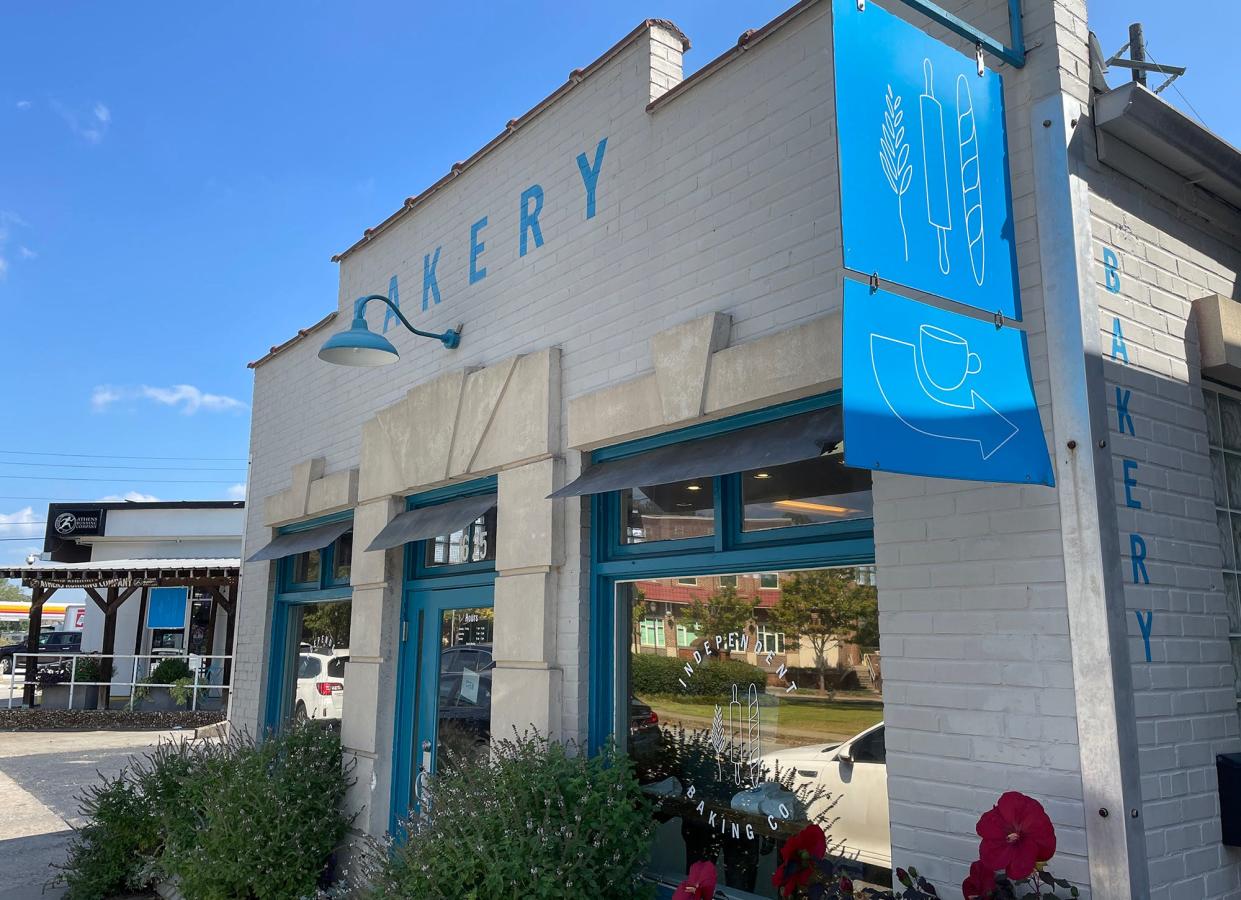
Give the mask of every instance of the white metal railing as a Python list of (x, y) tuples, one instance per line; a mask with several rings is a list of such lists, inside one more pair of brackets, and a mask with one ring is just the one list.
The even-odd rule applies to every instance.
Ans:
[(870, 676), (872, 683), (877, 690), (882, 690), (882, 679), (881, 658), (878, 652), (864, 654), (863, 659), (863, 663), (866, 667)]
[[(17, 653), (13, 655), (13, 663), (9, 676), (7, 707), (13, 708), (15, 689), (30, 687), (37, 689), (67, 683), (69, 689), (68, 706), (72, 710), (75, 690), (80, 688), (101, 687), (122, 689), (128, 687), (128, 706), (132, 711), (137, 689), (157, 687), (169, 688), (184, 687), (191, 691), (190, 710), (197, 710), (200, 691), (228, 691), (231, 686), (231, 655), (177, 654), (115, 654), (105, 655), (94, 653), (68, 654), (61, 652)], [(193, 680), (191, 685), (149, 682), (140, 677), (140, 661), (147, 660), (147, 666), (141, 667), (143, 677), (162, 662), (177, 659), (185, 661), (192, 672)], [(84, 659), (101, 662), (111, 660), (113, 677), (104, 681), (78, 681), (77, 676), (78, 661)], [(60, 667), (68, 663), (69, 675), (67, 681), (39, 685), (37, 678), (39, 670), (46, 669), (47, 663), (31, 665), (30, 660), (53, 659)], [(117, 660), (131, 659), (128, 680), (115, 678), (118, 669)], [(25, 674), (22, 685), (17, 685), (17, 668), (19, 660), (24, 662)], [(226, 670), (230, 676), (229, 681), (225, 679)], [(19, 707), (25, 701), (19, 697)]]

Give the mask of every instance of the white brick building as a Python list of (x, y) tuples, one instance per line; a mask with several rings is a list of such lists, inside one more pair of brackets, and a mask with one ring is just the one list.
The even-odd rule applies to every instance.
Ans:
[[(279, 537), (299, 554), (244, 565), (232, 723), (256, 729), (296, 712), (298, 644), (348, 646), (341, 737), (357, 764), (357, 828), (380, 835), (416, 801), (416, 771), (450, 730), (443, 705), (478, 707), (489, 694), (486, 725), (463, 711), (452, 727), (503, 735), (528, 727), (588, 744), (624, 727), (664, 701), (629, 679), (626, 616), (639, 578), (679, 580), (771, 571), (781, 589), (823, 566), (876, 567), (890, 841), (868, 858), (866, 830), (842, 818), (839, 831), (863, 863), (915, 865), (947, 894), (978, 854), (974, 823), (1008, 789), (1036, 796), (1054, 820), (1060, 844), (1052, 867), (1096, 898), (1241, 898), (1241, 850), (1223, 844), (1215, 756), (1241, 751), (1237, 705), (1241, 680), (1241, 380), (1237, 276), (1241, 266), (1241, 155), (1140, 88), (1092, 91), (1085, 0), (1026, 0), (1024, 68), (986, 59), (1003, 74), (1014, 238), (1032, 375), (1058, 486), (988, 484), (874, 472), (866, 492), (832, 486), (747, 502), (761, 468), (678, 483), (697, 496), (669, 506), (654, 489), (551, 500), (547, 496), (595, 464), (839, 406), (843, 270), (830, 2), (806, 0), (683, 80), (685, 37), (670, 23), (649, 19), (341, 255), (339, 310), (256, 362), (246, 558)], [(316, 358), (322, 342), (347, 324), (355, 298), (395, 289), (413, 325), (435, 333), (464, 324), (458, 350), (409, 334), (374, 301), (366, 318), (401, 351), (400, 363), (378, 370), (333, 367)], [(474, 499), (472, 524), (438, 544), (406, 518), (420, 542), (365, 549), (399, 513)], [(736, 896), (769, 895), (770, 853), (725, 850)], [(716, 524), (661, 554), (643, 535), (647, 516), (703, 516)], [(1008, 35), (1008, 4), (999, 0), (956, 0), (952, 11), (987, 34)], [(331, 635), (304, 622), (316, 605), (351, 602), (348, 629)], [(972, 57), (970, 43), (896, 2), (890, 10)], [(434, 667), (423, 653), (461, 646), (495, 663)], [(788, 716), (770, 727), (775, 748), (812, 741)], [(750, 527), (750, 517), (799, 506), (810, 517)], [(701, 623), (671, 610), (686, 652)], [(450, 608), (461, 612), (436, 640), (430, 628)], [(685, 859), (706, 858), (682, 825)], [(652, 867), (674, 879), (680, 856)]]

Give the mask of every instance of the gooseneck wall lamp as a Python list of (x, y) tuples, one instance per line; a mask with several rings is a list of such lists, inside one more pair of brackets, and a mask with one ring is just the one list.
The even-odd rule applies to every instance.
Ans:
[(372, 293), (355, 301), (353, 322), (348, 330), (335, 334), (324, 343), (318, 355), (321, 360), (332, 364), (367, 367), (385, 365), (399, 360), (399, 354), (394, 345), (383, 336), (369, 330), (365, 317), (365, 305), (371, 301), (380, 301), (388, 306), (407, 329), (416, 335), (439, 340), (448, 349), (458, 348), (460, 341), (461, 327), (438, 334), (420, 330), (414, 327), (388, 297)]

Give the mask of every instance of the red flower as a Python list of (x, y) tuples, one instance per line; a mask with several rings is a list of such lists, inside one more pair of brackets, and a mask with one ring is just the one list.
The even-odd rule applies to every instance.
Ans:
[(1037, 863), (1048, 861), (1056, 851), (1055, 829), (1040, 802), (1018, 792), (1005, 792), (996, 805), (979, 819), (975, 830), (982, 839), (979, 852), (980, 862), (992, 871), (1004, 869), (1010, 879), (1017, 881), (1026, 879), (1032, 874)]
[(673, 895), (671, 900), (709, 900), (714, 897), (717, 879), (717, 872), (714, 864), (709, 861), (702, 861), (693, 864), (690, 868), (686, 880), (681, 883)]
[(986, 900), (991, 897), (996, 885), (994, 871), (981, 861), (977, 861), (971, 865), (969, 875), (962, 884), (963, 893), (965, 900)]
[(847, 876), (841, 876), (838, 887), (842, 895), (847, 896), (852, 896), (854, 888), (853, 883)]
[(811, 824), (788, 840), (781, 849), (781, 863), (776, 869), (772, 877), (772, 885), (781, 889), (780, 893), (786, 897), (792, 896), (795, 891), (809, 882), (815, 871), (815, 863), (826, 854), (826, 837), (819, 825)]

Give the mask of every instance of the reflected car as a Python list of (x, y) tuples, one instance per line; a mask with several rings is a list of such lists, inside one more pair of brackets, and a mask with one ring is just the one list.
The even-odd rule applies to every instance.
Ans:
[(466, 735), (476, 743), (485, 743), (490, 735), (492, 677), (495, 664), (490, 643), (443, 648), (441, 652), (438, 715), (441, 739), (445, 739), (449, 730)]
[(659, 716), (650, 706), (631, 694), (630, 701), (630, 716), (628, 742), (629, 752), (636, 757), (648, 756), (657, 752), (662, 746), (662, 738), (659, 725)]
[(843, 859), (891, 870), (891, 851), (884, 724), (880, 722), (844, 742), (801, 746), (766, 754), (761, 758), (767, 766), (795, 769), (794, 788), (824, 789), (826, 795), (808, 810), (812, 818), (825, 813), (828, 806), (835, 800), (836, 804), (827, 815), (833, 822), (830, 832), (832, 843), (842, 842), (839, 854)]
[(349, 658), (347, 648), (332, 650), (308, 649), (304, 648), (299, 652), (294, 717), (299, 720), (341, 720), (343, 707), (344, 670)]

